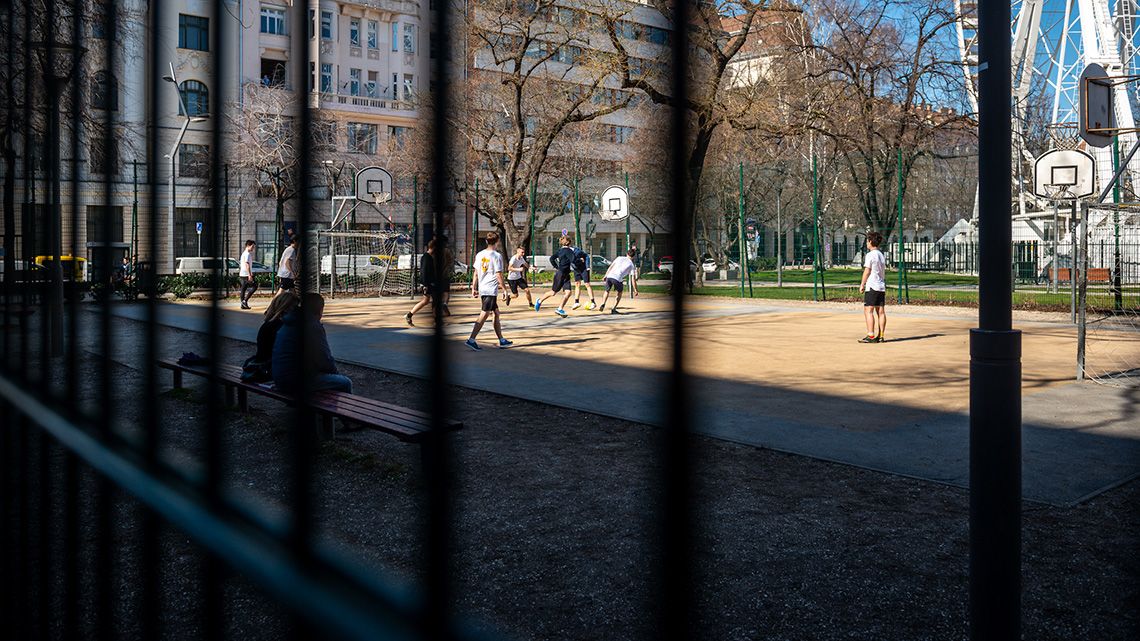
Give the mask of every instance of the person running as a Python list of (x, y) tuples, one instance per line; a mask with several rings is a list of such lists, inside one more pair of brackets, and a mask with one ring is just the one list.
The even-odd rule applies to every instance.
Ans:
[(884, 239), (879, 232), (872, 232), (868, 237), (866, 243), (868, 250), (864, 263), (864, 269), (859, 290), (864, 296), (864, 314), (867, 333), (859, 342), (866, 343), (885, 343), (885, 330), (887, 322), (885, 310), (885, 299), (886, 283), (885, 279), (886, 261), (884, 254), (878, 249)]
[(637, 249), (631, 248), (626, 255), (615, 259), (608, 269), (604, 277), (605, 289), (605, 294), (599, 309), (603, 313), (608, 302), (611, 290), (616, 290), (617, 296), (610, 314), (621, 314), (618, 310), (624, 287), (624, 279), (632, 274), (631, 283), (631, 295), (636, 296), (637, 292), (637, 284), (636, 267), (634, 260)]
[(256, 292), (257, 288), (257, 284), (254, 277), (252, 262), (256, 244), (254, 240), (247, 240), (245, 243), (245, 248), (239, 260), (239, 279), (241, 283), (240, 293), (241, 309), (251, 309), (249, 305), (249, 300)]
[(280, 281), (280, 290), (293, 290), (295, 286), (295, 279), (298, 271), (297, 266), (297, 253), (298, 239), (295, 234), (290, 234), (288, 245), (282, 253), (279, 263), (277, 275)]
[(534, 303), (534, 308), (536, 312), (540, 310), (542, 303), (565, 289), (560, 305), (556, 308), (555, 313), (562, 317), (568, 316), (564, 309), (571, 295), (571, 266), (574, 257), (574, 253), (571, 248), (571, 239), (567, 236), (562, 236), (559, 241), (560, 247), (558, 251), (549, 258), (554, 272), (551, 291), (546, 294)]
[(413, 315), (431, 303), (433, 294), (437, 291), (436, 284), (435, 258), (438, 253), (438, 239), (434, 238), (428, 243), (426, 252), (420, 258), (421, 291), (422, 297), (404, 317), (406, 324), (410, 327), (414, 327)]
[(587, 311), (595, 309), (596, 305), (590, 281), (590, 262), (589, 255), (580, 248), (571, 246), (571, 249), (574, 253), (574, 259), (572, 264), (572, 268), (574, 277), (574, 295), (575, 301), (571, 309), (578, 309), (581, 305), (580, 300), (581, 288), (584, 283), (590, 300), (586, 307)]
[(509, 287), (509, 292), (505, 292), (504, 299), (505, 304), (509, 306), (512, 298), (518, 297), (520, 288), (526, 295), (528, 306), (533, 307), (534, 304), (530, 294), (526, 276), (529, 266), (525, 257), (525, 248), (520, 246), (516, 248), (515, 254), (512, 258), (508, 266), (508, 275), (507, 280)]
[(490, 232), (485, 236), (486, 248), (475, 255), (471, 290), (472, 296), (481, 298), (481, 311), (465, 344), (473, 350), (478, 351), (482, 349), (475, 340), (489, 315), (493, 317), (493, 327), (501, 349), (510, 347), (513, 343), (503, 337), (498, 306), (498, 293), (500, 289), (506, 290), (503, 280), (503, 256), (496, 250), (500, 238), (496, 232)]

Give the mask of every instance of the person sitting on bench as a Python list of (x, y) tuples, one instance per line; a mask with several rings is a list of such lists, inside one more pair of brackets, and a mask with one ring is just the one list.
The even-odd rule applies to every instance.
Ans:
[[(324, 307), (324, 299), (320, 294), (306, 293), (300, 297), (300, 307), (287, 312), (282, 319), (282, 325), (277, 334), (272, 353), (272, 375), (276, 387), (286, 393), (297, 394), (301, 389), (301, 375), (313, 376), (311, 391), (330, 390), (351, 393), (353, 384), (349, 378), (339, 373), (332, 355), (321, 319)], [(301, 342), (302, 324), (305, 338), (310, 344), (307, 349)]]

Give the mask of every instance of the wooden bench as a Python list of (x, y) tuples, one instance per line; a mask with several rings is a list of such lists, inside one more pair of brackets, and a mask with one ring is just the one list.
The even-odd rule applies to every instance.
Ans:
[[(333, 418), (338, 418), (360, 424), (365, 427), (390, 434), (405, 442), (422, 443), (429, 435), (431, 428), (431, 418), (429, 414), (353, 394), (324, 390), (313, 394), (309, 405), (319, 417), (322, 437), (329, 438), (334, 436)], [(234, 405), (235, 395), (238, 409), (243, 412), (248, 411), (248, 393), (251, 392), (292, 405), (296, 402), (293, 397), (279, 391), (268, 383), (251, 383), (241, 380), (242, 368), (236, 365), (217, 365), (218, 380), (225, 388), (227, 404)], [(182, 388), (184, 373), (208, 378), (211, 374), (209, 366), (186, 366), (170, 360), (158, 360), (158, 367), (172, 371), (174, 388)], [(461, 421), (448, 421), (447, 430), (458, 430), (464, 426)]]
[[(1088, 282), (1108, 283), (1111, 278), (1111, 272), (1109, 268), (1088, 268)], [(1058, 281), (1070, 282), (1070, 268), (1057, 268), (1057, 275)], [(1053, 275), (1053, 268), (1046, 268), (1046, 281), (1051, 282)]]

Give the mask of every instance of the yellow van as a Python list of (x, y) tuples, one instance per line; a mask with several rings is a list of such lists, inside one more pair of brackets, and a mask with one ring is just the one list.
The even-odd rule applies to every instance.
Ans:
[[(81, 282), (86, 281), (87, 259), (69, 255), (65, 255), (60, 258), (63, 278), (64, 281)], [(35, 257), (34, 262), (37, 266), (48, 268), (53, 267), (56, 260), (54, 256), (41, 255)]]

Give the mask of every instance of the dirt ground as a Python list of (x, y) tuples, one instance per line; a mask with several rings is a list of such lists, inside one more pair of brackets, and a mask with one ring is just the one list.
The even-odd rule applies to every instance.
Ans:
[[(968, 494), (961, 489), (694, 436), (699, 533), (692, 557), (700, 575), (693, 588), (698, 604), (701, 639), (840, 639), (945, 640), (966, 638)], [(456, 591), (461, 612), (510, 638), (536, 641), (652, 638), (650, 595), (653, 505), (661, 474), (655, 462), (656, 430), (643, 425), (476, 391), (453, 389), (454, 413), (467, 426), (457, 434)], [(1140, 520), (1136, 516), (1140, 482), (1133, 481), (1067, 510), (1027, 503), (1023, 510), (1024, 614), (1026, 639), (1124, 641), (1140, 636)], [(366, 431), (343, 434), (320, 449), (317, 492), (322, 534), (371, 566), (413, 582), (417, 575), (422, 500), (418, 450), (382, 434)], [(289, 411), (268, 400), (251, 398), (251, 414), (227, 413), (224, 426), (229, 486), (285, 509)], [(166, 639), (196, 638), (198, 555), (183, 535), (168, 530), (164, 538), (163, 602)], [(113, 563), (122, 592), (115, 611), (122, 638), (137, 638), (138, 509), (119, 495), (115, 523), (121, 548)], [(280, 639), (287, 635), (288, 618), (237, 576), (227, 592), (227, 619), (235, 639)], [(162, 394), (162, 433), (169, 450), (193, 460), (202, 453), (204, 405), (200, 386)], [(123, 425), (137, 424), (142, 376), (138, 359), (141, 325), (126, 320), (115, 324), (115, 416)], [(422, 381), (353, 366), (343, 366), (360, 394), (421, 408), (426, 404)], [(159, 336), (164, 355), (205, 351), (201, 334), (164, 327)], [(249, 344), (224, 340), (227, 361), (239, 361), (253, 351)], [(92, 345), (83, 345), (79, 362), (84, 371), (99, 371)], [(89, 517), (96, 489), (85, 476), (83, 505)], [(89, 377), (82, 397), (93, 398), (97, 377)], [(84, 552), (83, 566), (89, 581), (93, 560)], [(1037, 375), (1045, 385), (1053, 374), (1043, 366)], [(90, 518), (84, 518), (84, 542), (91, 539)], [(915, 319), (913, 333), (932, 333)], [(92, 604), (85, 603), (83, 618), (95, 617)]]

